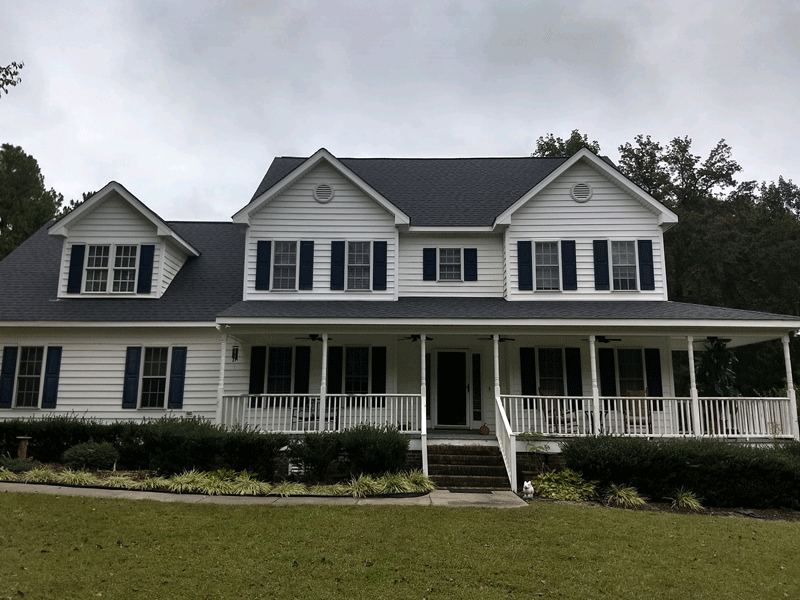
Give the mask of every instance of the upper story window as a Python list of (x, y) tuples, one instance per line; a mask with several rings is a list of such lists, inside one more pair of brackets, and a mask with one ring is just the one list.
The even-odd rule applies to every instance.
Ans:
[(278, 290), (292, 290), (296, 289), (297, 251), (297, 242), (293, 241), (276, 241), (274, 244), (273, 289)]
[(476, 248), (423, 248), (423, 281), (478, 281), (478, 261)]
[(446, 280), (462, 281), (462, 273), (461, 269), (462, 265), (461, 248), (439, 248), (439, 280)]
[[(137, 268), (136, 269), (138, 247), (134, 245), (88, 245), (84, 291), (92, 293), (106, 293), (110, 290), (114, 293), (128, 293), (135, 292)], [(113, 269), (108, 263), (113, 247), (114, 253)]]
[(347, 290), (370, 290), (371, 284), (371, 265), (370, 260), (371, 252), (370, 250), (371, 242), (347, 242)]
[(637, 290), (636, 266), (637, 264), (635, 242), (631, 241), (613, 241), (611, 244), (612, 274), (613, 290)]
[(535, 249), (536, 291), (551, 291), (560, 289), (559, 266), (559, 248), (558, 242), (535, 242)]

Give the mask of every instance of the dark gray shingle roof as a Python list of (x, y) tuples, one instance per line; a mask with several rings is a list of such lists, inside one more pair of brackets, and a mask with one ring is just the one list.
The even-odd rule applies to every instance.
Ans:
[(62, 241), (47, 234), (48, 223), (0, 262), (0, 321), (83, 321), (140, 322), (145, 321), (212, 322), (220, 311), (241, 300), (243, 287), (244, 235), (231, 223), (207, 222), (169, 222), (169, 227), (200, 251), (201, 255), (186, 262), (161, 299), (91, 298), (57, 299), (57, 293)]
[[(567, 157), (553, 158), (520, 157), (516, 158), (419, 159), (411, 158), (377, 158), (373, 159), (345, 158), (338, 160), (411, 218), (411, 226), (490, 226), (495, 218), (567, 160)], [(273, 161), (253, 197), (257, 198), (302, 164), (307, 158), (291, 157), (279, 157)]]
[(507, 320), (515, 319), (546, 320), (560, 319), (575, 320), (598, 320), (607, 319), (620, 321), (641, 320), (675, 320), (790, 321), (799, 322), (800, 318), (759, 312), (664, 301), (507, 301), (502, 298), (440, 297), (404, 297), (394, 302), (344, 301), (241, 301), (222, 312), (219, 317), (328, 319), (332, 318), (361, 319), (474, 319)]

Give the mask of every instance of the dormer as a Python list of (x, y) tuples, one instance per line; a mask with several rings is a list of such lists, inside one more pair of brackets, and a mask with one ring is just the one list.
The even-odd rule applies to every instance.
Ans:
[(173, 231), (165, 221), (148, 208), (122, 185), (113, 181), (85, 201), (61, 220), (50, 226), (49, 234), (63, 240), (58, 298), (109, 298), (114, 297), (137, 298), (160, 298), (188, 257), (199, 256), (198, 251)]

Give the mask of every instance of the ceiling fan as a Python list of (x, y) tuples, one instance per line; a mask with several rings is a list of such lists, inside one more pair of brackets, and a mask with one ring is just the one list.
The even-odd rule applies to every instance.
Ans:
[(732, 341), (731, 339), (727, 338), (722, 338), (715, 336), (708, 336), (706, 339), (707, 342), (711, 343), (718, 342), (716, 341), (723, 343), (721, 344), (726, 344)]
[[(595, 342), (606, 344), (612, 342), (621, 341), (621, 338), (606, 338), (608, 337), (601, 335), (595, 336)], [(589, 341), (588, 338), (581, 340), (584, 341)]]
[[(294, 339), (301, 340), (308, 340), (317, 342), (318, 341), (322, 341), (322, 335), (318, 334), (310, 334), (307, 336), (297, 337)], [(334, 338), (328, 337), (329, 341), (333, 339)]]
[[(514, 341), (516, 339), (508, 336), (504, 336), (500, 335), (498, 339), (499, 342)], [(493, 341), (493, 336), (486, 336), (482, 337), (477, 338), (483, 341)]]
[[(415, 342), (420, 341), (422, 335), (418, 334), (411, 334), (409, 335), (404, 337), (398, 338), (398, 341), (410, 341)], [(435, 339), (426, 335), (426, 341), (429, 341)]]

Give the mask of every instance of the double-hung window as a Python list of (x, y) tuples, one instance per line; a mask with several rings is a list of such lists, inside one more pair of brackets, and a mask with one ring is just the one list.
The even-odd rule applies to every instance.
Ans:
[(38, 408), (42, 385), (44, 347), (20, 347), (19, 368), (17, 377), (16, 400), (15, 404), (17, 407), (34, 408)]
[(636, 245), (634, 241), (611, 241), (612, 282), (614, 290), (637, 290), (637, 280), (636, 273), (637, 269), (636, 252)]
[(560, 290), (559, 264), (559, 244), (555, 241), (549, 242), (535, 242), (535, 278), (537, 291), (556, 291)]
[(563, 396), (565, 387), (564, 382), (564, 371), (563, 352), (561, 348), (538, 348), (539, 394)]
[(127, 348), (125, 364), (122, 409), (144, 408), (149, 409), (182, 409), (186, 367), (187, 347), (171, 346), (154, 346), (148, 347), (132, 346)]
[(269, 347), (269, 354), (267, 371), (266, 394), (291, 394), (292, 390), (292, 347)]
[(48, 408), (56, 408), (62, 349), (60, 346), (7, 346), (2, 348), (2, 361), (0, 371), (0, 408), (21, 408), (25, 409)]
[(359, 242), (347, 241), (347, 290), (370, 290), (371, 286), (371, 242), (367, 241), (359, 241)]
[(144, 351), (144, 358), (142, 370), (141, 397), (141, 408), (163, 408), (167, 386), (167, 370), (169, 347), (146, 347)]
[(274, 290), (296, 290), (297, 266), (297, 241), (274, 241), (273, 287)]
[[(138, 246), (134, 245), (89, 245), (86, 262), (86, 273), (84, 291), (91, 293), (106, 293), (110, 290), (114, 293), (131, 293), (136, 291), (137, 259)], [(110, 258), (113, 254), (113, 268), (110, 264)]]
[(365, 394), (369, 393), (370, 376), (369, 347), (345, 347), (345, 363), (344, 392), (347, 394)]
[(625, 396), (632, 392), (638, 392), (646, 389), (643, 355), (642, 349), (617, 349), (617, 361), (620, 395)]
[(461, 248), (439, 248), (439, 281), (462, 281), (462, 252)]

